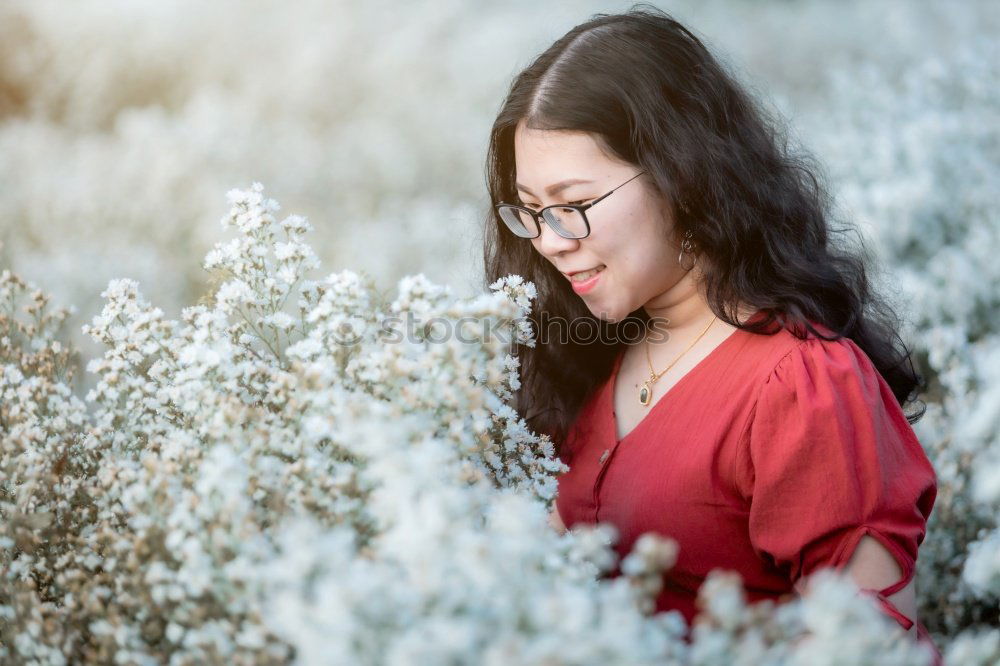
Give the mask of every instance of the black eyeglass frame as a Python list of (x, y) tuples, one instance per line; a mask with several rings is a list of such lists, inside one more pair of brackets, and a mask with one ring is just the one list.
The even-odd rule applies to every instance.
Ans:
[[(588, 203), (575, 205), (567, 204), (555, 204), (542, 208), (537, 211), (516, 204), (500, 203), (495, 206), (497, 213), (504, 222), (508, 229), (519, 238), (532, 239), (539, 237), (541, 233), (541, 223), (545, 222), (561, 237), (572, 239), (582, 239), (590, 235), (591, 229), (585, 211), (591, 208), (625, 185), (646, 172), (643, 170), (613, 189)], [(558, 223), (554, 225), (545, 216), (546, 211), (553, 208), (570, 208), (579, 211), (584, 221), (586, 229), (586, 234), (582, 236), (567, 235), (560, 232)], [(526, 211), (534, 218), (538, 233), (532, 236), (522, 236), (516, 233), (507, 223), (501, 212), (501, 207), (508, 207)]]

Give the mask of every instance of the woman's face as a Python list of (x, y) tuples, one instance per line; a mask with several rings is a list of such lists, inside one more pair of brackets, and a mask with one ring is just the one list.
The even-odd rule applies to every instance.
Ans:
[[(604, 266), (591, 286), (574, 289), (595, 317), (612, 322), (619, 321), (667, 291), (687, 274), (676, 261), (679, 250), (673, 239), (673, 221), (667, 201), (651, 183), (648, 174), (643, 174), (614, 192), (586, 212), (591, 234), (583, 239), (569, 239), (559, 236), (545, 223), (540, 224), (540, 236), (530, 240), (536, 250), (567, 278), (568, 288), (573, 285), (566, 274)], [(626, 182), (640, 171), (638, 167), (612, 160), (604, 154), (592, 136), (584, 132), (528, 129), (521, 122), (516, 129), (514, 142), (518, 193), (524, 205), (535, 210), (551, 204), (568, 203), (587, 203)], [(573, 184), (558, 191), (553, 188), (566, 180), (589, 181)]]

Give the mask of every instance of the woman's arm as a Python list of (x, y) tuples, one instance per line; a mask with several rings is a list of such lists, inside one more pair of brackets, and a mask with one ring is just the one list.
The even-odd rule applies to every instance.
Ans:
[(549, 517), (549, 524), (560, 534), (566, 533), (566, 528), (558, 512), (557, 508), (554, 505)]
[[(860, 541), (845, 569), (862, 589), (880, 590), (892, 585), (902, 577), (902, 569), (891, 554), (880, 542), (869, 535), (865, 535)], [(907, 632), (916, 639), (917, 607), (915, 589), (915, 574), (902, 589), (891, 595), (884, 597), (890, 602), (904, 615), (914, 623)]]
[[(898, 581), (902, 575), (902, 569), (887, 549), (877, 540), (867, 534), (862, 537), (844, 570), (861, 589), (881, 590)], [(914, 623), (907, 632), (913, 639), (917, 638), (917, 608), (914, 576), (902, 589), (891, 595), (884, 597)], [(797, 592), (802, 594), (805, 579), (801, 579), (794, 585)]]

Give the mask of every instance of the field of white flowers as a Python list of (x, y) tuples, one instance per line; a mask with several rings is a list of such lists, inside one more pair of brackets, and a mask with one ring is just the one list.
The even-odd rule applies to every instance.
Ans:
[[(488, 286), (481, 282), (480, 231), (487, 201), (482, 168), (488, 130), (511, 76), (554, 39), (592, 13), (627, 10), (628, 3), (430, 2), (108, 1), (2, 0), (0, 15), (0, 663), (607, 664), (927, 664), (929, 659), (845, 581), (829, 575), (809, 596), (780, 606), (744, 604), (739, 581), (721, 570), (702, 587), (703, 614), (688, 644), (678, 614), (647, 615), (648, 601), (676, 552), (669, 540), (641, 540), (616, 579), (608, 579), (613, 532), (601, 527), (558, 536), (546, 523), (562, 464), (507, 404), (518, 381), (517, 362), (490, 328), (528, 345), (534, 339), (521, 318), (533, 302), (533, 286), (514, 277)], [(939, 475), (939, 494), (917, 565), (918, 612), (950, 664), (1000, 664), (1000, 33), (1000, 13), (993, 2), (772, 2), (657, 2), (687, 23), (790, 120), (797, 136), (821, 161), (844, 217), (855, 220), (879, 253), (883, 284), (910, 322), (905, 334), (929, 383), (926, 416), (914, 426)], [(392, 322), (437, 322), (462, 338), (421, 326), (389, 341)]]

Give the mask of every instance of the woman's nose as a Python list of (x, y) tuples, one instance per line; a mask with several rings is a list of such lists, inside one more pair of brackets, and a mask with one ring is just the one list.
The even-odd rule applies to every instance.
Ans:
[(544, 255), (551, 256), (576, 248), (581, 240), (562, 237), (552, 229), (548, 223), (544, 221), (540, 221), (539, 229), (541, 234), (534, 241), (537, 250)]

